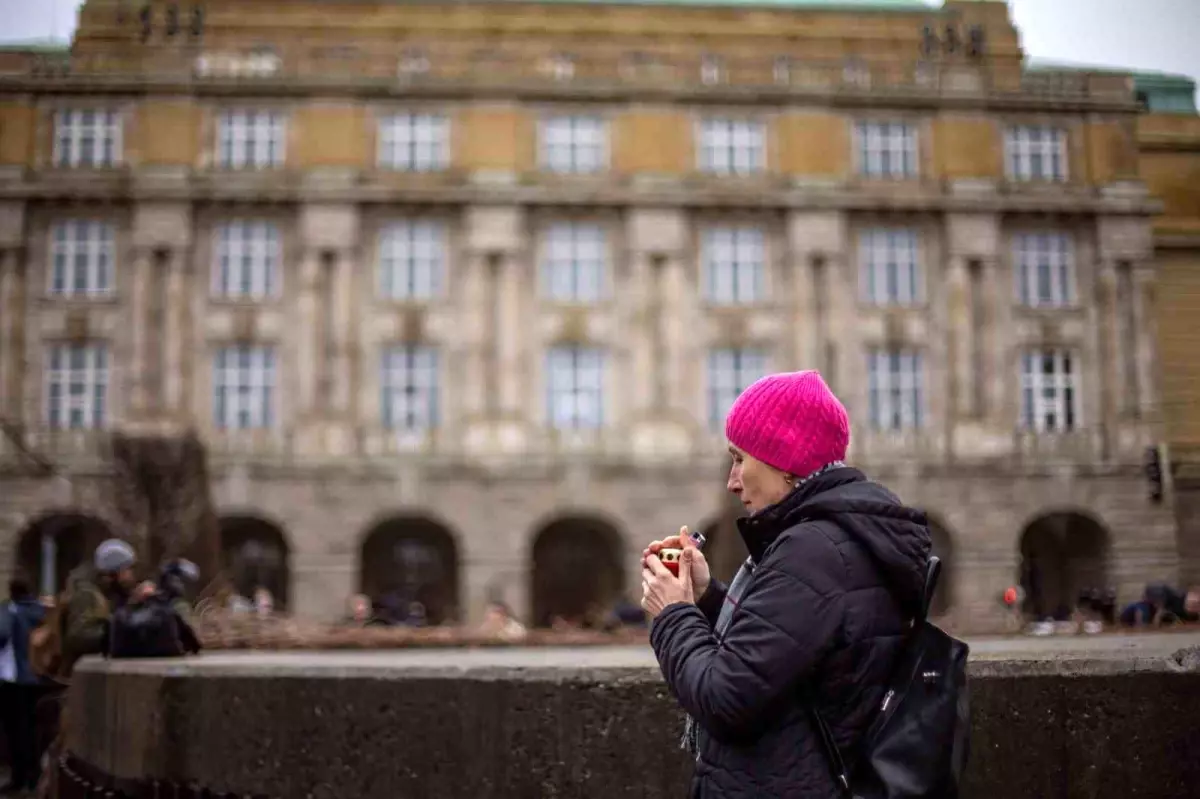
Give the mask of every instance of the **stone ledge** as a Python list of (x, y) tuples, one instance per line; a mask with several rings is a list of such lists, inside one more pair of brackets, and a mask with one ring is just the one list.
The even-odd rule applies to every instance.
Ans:
[[(102, 774), (147, 785), (154, 779), (176, 784), (196, 783), (212, 791), (278, 797), (330, 796), (390, 799), (394, 797), (672, 797), (683, 796), (692, 765), (676, 747), (682, 718), (646, 647), (347, 652), (223, 652), (180, 661), (84, 661), (70, 692), (70, 751)], [(1200, 633), (1095, 638), (979, 640), (971, 667), (974, 734), (965, 796), (981, 799), (1049, 796), (1173, 798), (1187, 795), (1200, 780), (1200, 656), (1187, 652), (1200, 645)]]

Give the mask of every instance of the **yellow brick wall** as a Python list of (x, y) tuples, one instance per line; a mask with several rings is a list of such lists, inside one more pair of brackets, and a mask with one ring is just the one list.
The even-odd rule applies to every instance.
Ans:
[(997, 121), (984, 117), (960, 115), (942, 115), (932, 123), (932, 140), (933, 170), (936, 177), (953, 180), (968, 178), (1000, 178), (1003, 174), (1003, 132)]
[(1103, 185), (1118, 180), (1136, 178), (1138, 167), (1137, 143), (1133, 124), (1124, 122), (1103, 122), (1084, 125), (1082, 132), (1089, 183)]
[(35, 108), (27, 103), (13, 102), (2, 102), (0, 106), (0, 165), (12, 166), (17, 165), (27, 166), (32, 164), (37, 125), (37, 116)]
[(1164, 415), (1171, 443), (1192, 446), (1200, 446), (1200, 326), (1197, 322), (1200, 317), (1200, 251), (1193, 250), (1173, 251), (1161, 251), (1157, 259), (1158, 279), (1156, 298), (1162, 381)]
[(668, 109), (635, 109), (617, 116), (612, 120), (611, 133), (612, 161), (613, 170), (619, 174), (641, 173), (671, 175), (680, 175), (693, 171), (695, 160), (692, 118), (684, 112)]
[(1193, 152), (1152, 151), (1140, 153), (1140, 173), (1150, 192), (1164, 203), (1163, 215), (1156, 221), (1156, 226), (1163, 227), (1179, 226), (1191, 227), (1200, 220), (1200, 150)]
[(778, 171), (787, 175), (800, 176), (843, 177), (849, 175), (852, 168), (851, 153), (851, 128), (849, 119), (837, 114), (818, 112), (805, 113), (786, 113), (779, 117), (776, 126), (776, 138), (778, 149)]
[(463, 109), (452, 118), (452, 166), (468, 171), (498, 171), (522, 173), (532, 170), (535, 166), (536, 136), (535, 118), (530, 111), (507, 105), (492, 105)]
[(200, 107), (191, 100), (155, 100), (142, 101), (127, 118), (124, 134), (125, 160), (133, 166), (193, 166), (198, 162), (202, 117)]
[(364, 168), (371, 162), (370, 149), (374, 137), (369, 127), (364, 107), (354, 103), (317, 102), (297, 108), (290, 122), (294, 156), (288, 161), (297, 168)]

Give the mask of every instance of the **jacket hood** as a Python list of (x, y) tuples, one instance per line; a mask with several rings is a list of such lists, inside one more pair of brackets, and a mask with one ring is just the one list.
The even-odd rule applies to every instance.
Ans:
[(927, 564), (931, 549), (931, 539), (924, 512), (904, 505), (897, 497), (881, 485), (870, 481), (856, 469), (846, 467), (832, 470), (812, 478), (775, 505), (741, 521), (739, 525), (752, 556), (757, 560), (773, 540), (785, 530), (802, 522), (823, 519), (835, 522), (864, 547), (878, 566), (893, 594), (906, 612), (916, 615), (921, 611)]

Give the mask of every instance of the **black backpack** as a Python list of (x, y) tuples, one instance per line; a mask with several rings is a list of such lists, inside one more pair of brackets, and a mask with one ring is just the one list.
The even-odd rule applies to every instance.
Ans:
[(188, 652), (199, 652), (200, 646), (193, 630), (171, 605), (165, 597), (154, 595), (139, 603), (123, 605), (115, 610), (111, 618), (109, 655), (114, 658), (149, 658), (181, 656)]
[(849, 772), (827, 724), (815, 709), (811, 712), (836, 778), (847, 799), (958, 799), (969, 750), (969, 700), (966, 670), (969, 647), (928, 621), (928, 612), (941, 569), (940, 559), (929, 557), (921, 613), (903, 645), (895, 669), (876, 716), (866, 731), (855, 770)]

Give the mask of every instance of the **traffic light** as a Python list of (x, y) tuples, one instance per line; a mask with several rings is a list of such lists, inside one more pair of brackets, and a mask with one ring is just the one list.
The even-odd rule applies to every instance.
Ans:
[(1150, 485), (1150, 499), (1155, 502), (1160, 502), (1163, 497), (1163, 474), (1160, 454), (1158, 446), (1152, 446), (1146, 449), (1145, 464), (1145, 473)]

